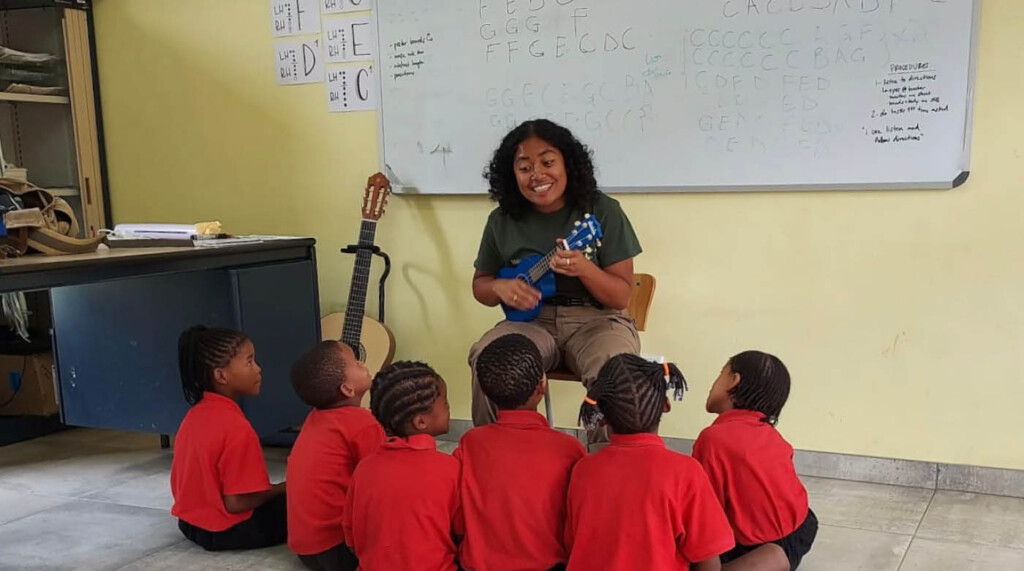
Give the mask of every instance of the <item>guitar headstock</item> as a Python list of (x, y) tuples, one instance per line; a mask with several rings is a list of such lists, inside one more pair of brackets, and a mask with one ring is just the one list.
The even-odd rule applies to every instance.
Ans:
[(575, 222), (572, 232), (564, 238), (564, 245), (567, 249), (578, 250), (584, 250), (589, 252), (591, 245), (600, 246), (600, 240), (603, 236), (602, 228), (596, 218), (590, 214), (586, 214), (582, 220)]
[(391, 190), (390, 181), (381, 173), (379, 172), (369, 177), (364, 192), (362, 210), (362, 215), (363, 219), (376, 221), (380, 219), (384, 212)]

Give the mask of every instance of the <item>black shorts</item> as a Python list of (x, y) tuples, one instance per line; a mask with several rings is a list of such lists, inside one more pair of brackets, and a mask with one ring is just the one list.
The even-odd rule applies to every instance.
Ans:
[[(808, 514), (804, 522), (791, 534), (778, 540), (770, 542), (776, 544), (782, 548), (790, 564), (791, 571), (796, 571), (803, 557), (810, 551), (818, 530), (818, 521), (813, 511), (808, 508)], [(733, 549), (720, 557), (722, 563), (728, 563), (764, 545), (764, 544), (750, 546), (738, 545)]]
[(353, 552), (343, 543), (332, 548), (320, 553), (313, 555), (298, 555), (300, 560), (306, 568), (312, 571), (356, 571), (359, 565), (358, 560)]
[(226, 530), (213, 532), (198, 527), (179, 519), (179, 528), (185, 537), (209, 551), (215, 551), (263, 548), (281, 544), (287, 540), (286, 496), (283, 493), (254, 510), (251, 517)]

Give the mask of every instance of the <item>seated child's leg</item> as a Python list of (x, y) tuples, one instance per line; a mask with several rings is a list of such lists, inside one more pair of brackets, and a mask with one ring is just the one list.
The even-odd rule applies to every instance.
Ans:
[(785, 552), (780, 546), (773, 543), (769, 543), (760, 546), (737, 558), (722, 565), (723, 571), (790, 571), (790, 564)]
[(179, 520), (179, 528), (185, 537), (209, 551), (240, 550), (268, 547), (284, 543), (287, 538), (286, 497), (283, 493), (253, 511), (252, 517), (226, 530), (218, 532), (211, 532)]
[(813, 510), (809, 509), (807, 517), (800, 527), (791, 534), (775, 542), (751, 548), (742, 546), (738, 546), (733, 550), (722, 556), (723, 570), (737, 571), (756, 570), (765, 570), (796, 571), (803, 558), (810, 550), (816, 537), (818, 526), (818, 522)]

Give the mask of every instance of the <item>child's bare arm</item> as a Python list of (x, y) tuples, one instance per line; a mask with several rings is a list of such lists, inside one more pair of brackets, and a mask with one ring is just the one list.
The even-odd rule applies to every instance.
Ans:
[(242, 513), (259, 507), (274, 498), (285, 493), (285, 481), (274, 485), (268, 490), (246, 494), (224, 495), (223, 498), (225, 509), (230, 513)]

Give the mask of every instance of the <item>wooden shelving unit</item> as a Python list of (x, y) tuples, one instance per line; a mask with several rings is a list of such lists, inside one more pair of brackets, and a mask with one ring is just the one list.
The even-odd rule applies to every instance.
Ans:
[[(56, 55), (58, 59), (37, 69), (28, 66), (19, 71), (40, 74), (46, 79), (38, 84), (65, 88), (67, 95), (42, 95), (4, 91), (8, 82), (17, 82), (18, 73), (10, 72), (0, 84), (0, 156), (8, 164), (27, 169), (27, 180), (64, 198), (74, 210), (84, 236), (93, 236), (100, 229), (108, 226), (108, 211), (100, 129), (101, 121), (95, 85), (95, 69), (92, 52), (91, 3), (85, 0), (0, 0), (0, 45), (19, 51)], [(17, 64), (7, 63), (8, 67), (18, 72)]]
[(41, 95), (14, 93), (10, 93), (0, 92), (0, 101), (19, 103), (57, 104), (66, 105), (70, 104), (70, 97), (64, 96)]

